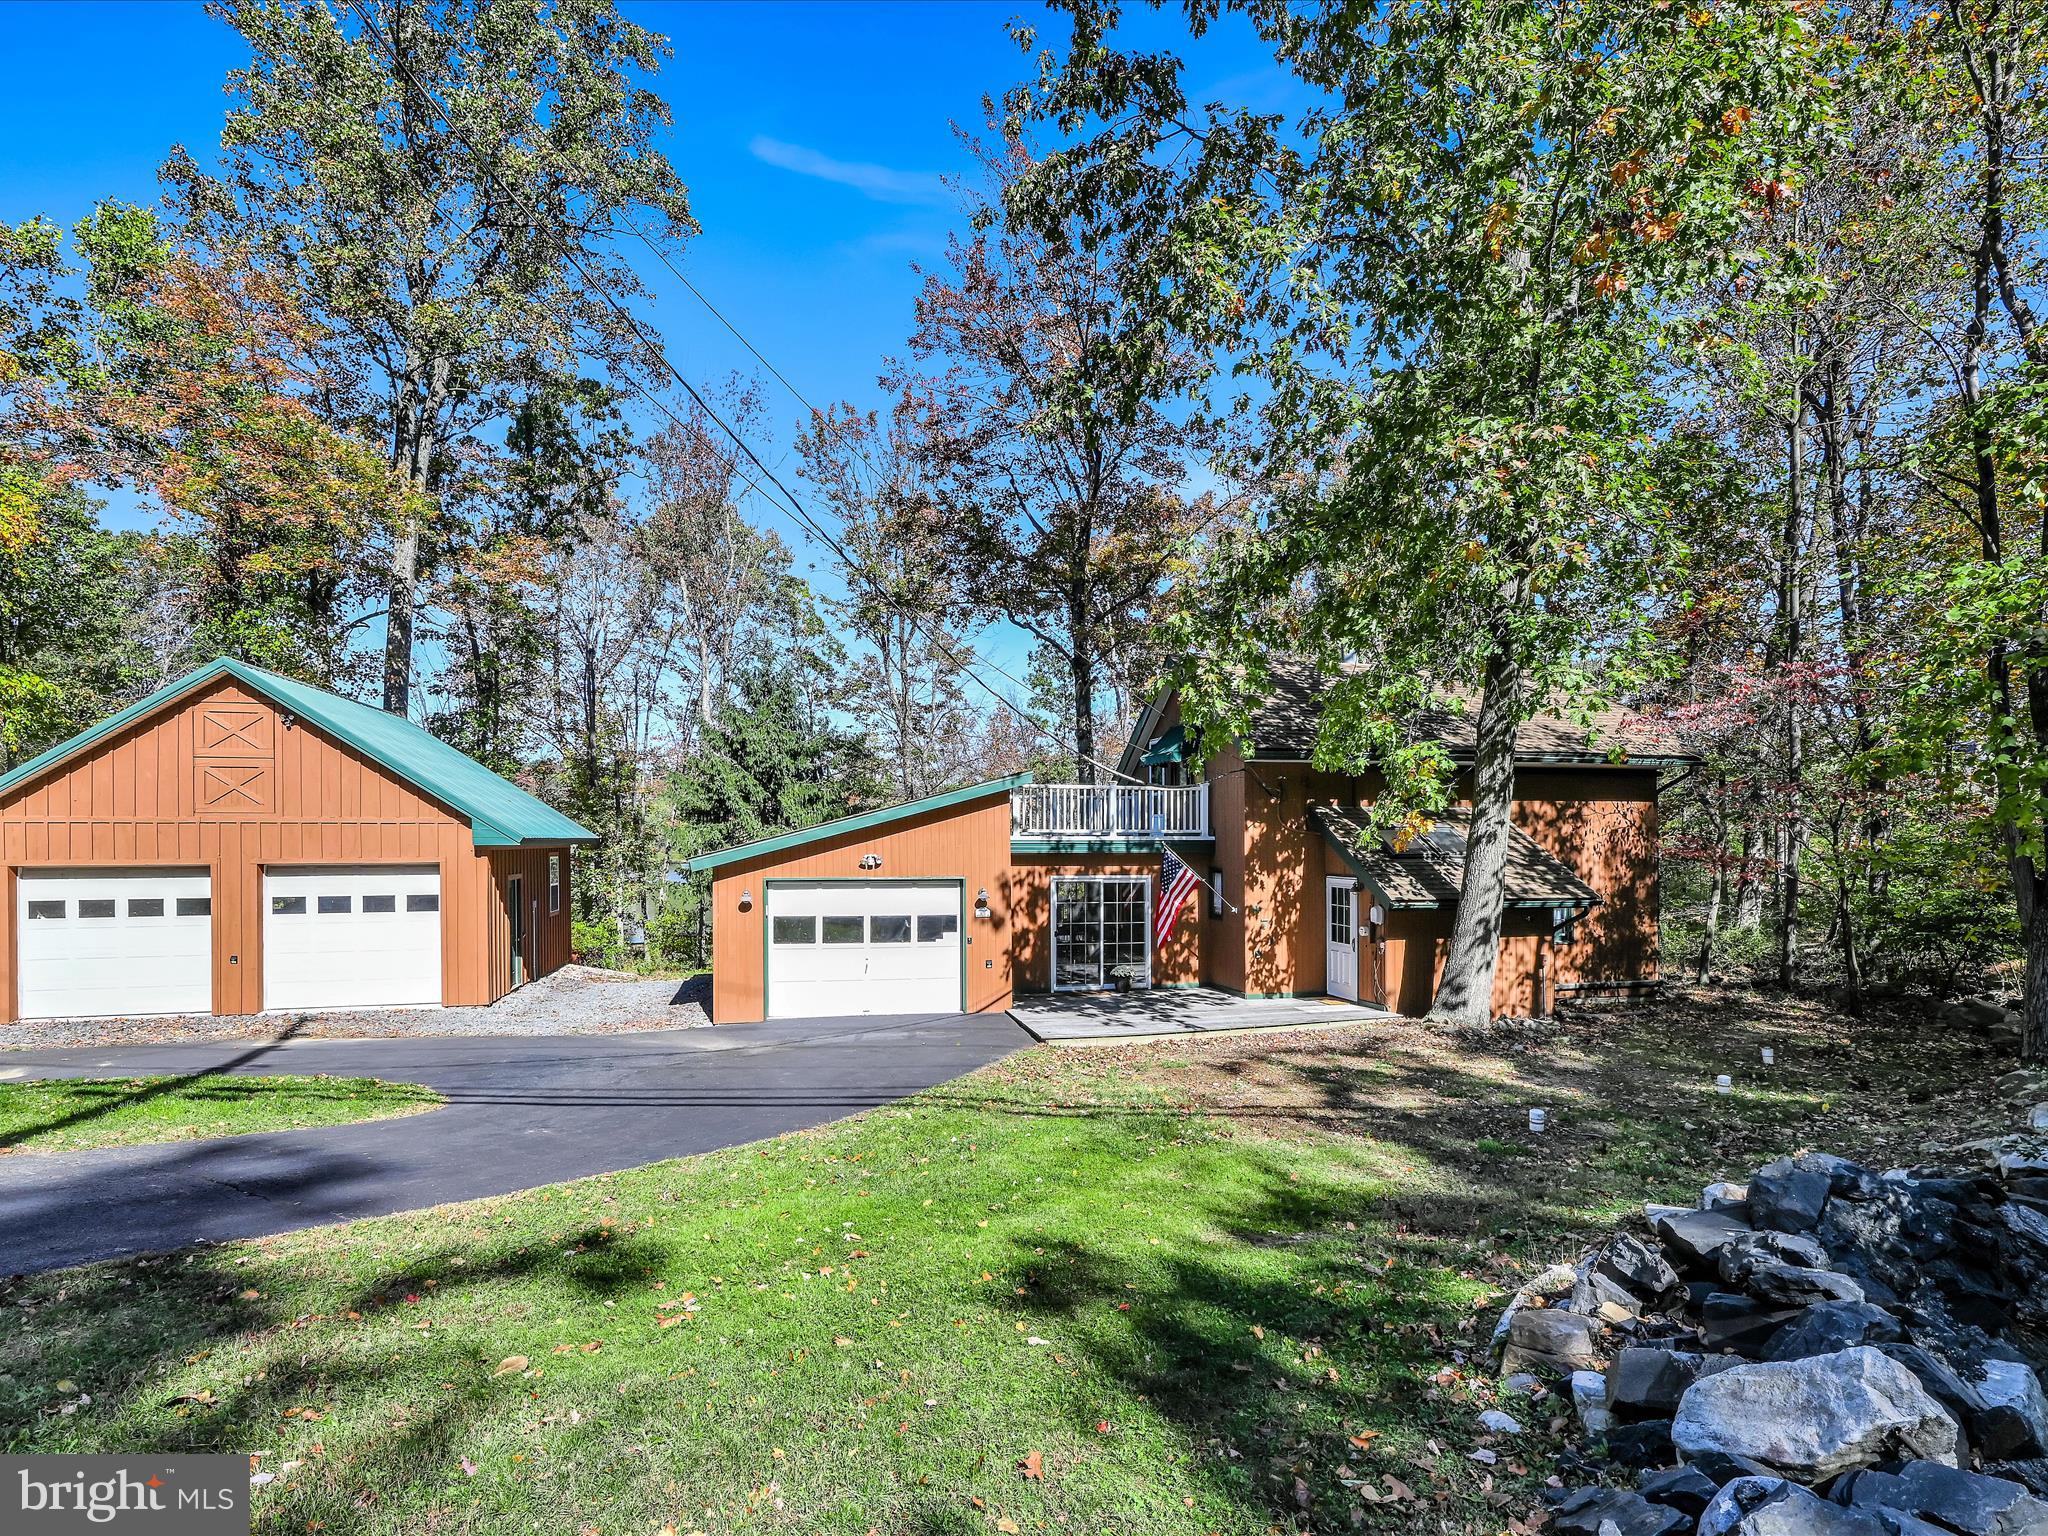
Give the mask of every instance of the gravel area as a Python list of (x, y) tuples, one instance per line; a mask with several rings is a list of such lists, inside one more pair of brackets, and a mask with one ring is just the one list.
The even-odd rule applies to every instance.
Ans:
[(524, 986), (489, 1006), (288, 1013), (248, 1016), (192, 1016), (29, 1021), (0, 1026), (0, 1051), (233, 1039), (368, 1038), (419, 1036), (532, 1036), (612, 1034), (708, 1026), (709, 977), (657, 980), (573, 964)]

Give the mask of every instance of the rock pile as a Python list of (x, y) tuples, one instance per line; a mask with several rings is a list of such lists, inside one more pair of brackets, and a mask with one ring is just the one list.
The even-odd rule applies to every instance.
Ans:
[(2048, 1139), (2020, 1135), (1958, 1148), (1976, 1163), (1969, 1171), (1875, 1170), (1823, 1153), (1777, 1160), (1742, 1185), (1709, 1185), (1697, 1207), (1646, 1206), (1649, 1238), (1619, 1232), (1578, 1264), (1549, 1270), (1513, 1299), (1493, 1336), (1503, 1371), (1564, 1378), (1590, 1446), (1578, 1465), (1622, 1486), (1585, 1486), (1558, 1493), (1549, 1530), (1555, 1536), (2048, 1536), (2048, 1404), (2039, 1373), (2048, 1367)]

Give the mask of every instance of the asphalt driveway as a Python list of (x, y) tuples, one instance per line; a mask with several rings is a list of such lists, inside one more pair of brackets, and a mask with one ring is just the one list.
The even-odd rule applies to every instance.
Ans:
[(498, 1194), (770, 1137), (888, 1103), (976, 1069), (1033, 1042), (1006, 1014), (790, 1021), (602, 1037), (301, 1040), (51, 1050), (0, 1053), (5, 1077), (119, 1077), (213, 1072), (365, 1076), (426, 1084), (447, 1097), (448, 1106), (420, 1115), (348, 1126), (56, 1155), (0, 1156), (0, 1274), (31, 1272), (203, 1241), (222, 1241)]

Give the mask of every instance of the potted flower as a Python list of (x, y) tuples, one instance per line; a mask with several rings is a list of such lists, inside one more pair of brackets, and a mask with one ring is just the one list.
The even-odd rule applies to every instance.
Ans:
[(1132, 991), (1137, 980), (1143, 973), (1141, 968), (1127, 964), (1112, 967), (1110, 974), (1116, 991), (1122, 995)]

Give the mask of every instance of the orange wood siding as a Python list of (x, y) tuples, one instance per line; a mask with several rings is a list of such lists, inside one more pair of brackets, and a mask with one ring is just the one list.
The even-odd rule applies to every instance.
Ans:
[[(1009, 844), (1010, 814), (1008, 794), (1002, 794), (726, 866), (716, 872), (713, 890), (713, 1016), (716, 1023), (751, 1022), (763, 1017), (765, 879), (964, 879), (967, 910), (965, 963), (968, 1009), (978, 1012), (1006, 1009), (1012, 1001), (1013, 872)], [(984, 888), (989, 894), (990, 917), (975, 916), (975, 897)], [(879, 869), (862, 870), (861, 859), (871, 853), (881, 858)], [(742, 911), (739, 898), (750, 891), (753, 901)]]
[[(512, 879), (520, 878), (527, 920), (523, 959), (527, 979), (548, 974), (570, 962), (571, 916), (568, 849), (489, 849), (488, 854), (486, 992), (493, 1002), (512, 989), (510, 900)], [(549, 911), (549, 858), (559, 858), (559, 910)]]
[[(1018, 992), (1050, 992), (1052, 881), (1065, 876), (1114, 875), (1150, 877), (1152, 902), (1156, 908), (1161, 861), (1155, 854), (1018, 854), (1012, 887), (1014, 985)], [(1190, 985), (1201, 981), (1205, 928), (1210, 924), (1206, 886), (1189, 900), (1164, 951), (1154, 950), (1152, 979), (1156, 986)], [(1198, 874), (1206, 874), (1206, 865), (1195, 865)]]
[(1576, 941), (1557, 950), (1557, 981), (1648, 981), (1658, 975), (1660, 911), (1657, 771), (1651, 768), (1567, 769), (1525, 769), (1518, 774), (1517, 824), (1601, 894), (1604, 902), (1579, 924)]
[[(436, 865), (441, 871), (443, 1002), (481, 1004), (504, 993), (490, 959), (503, 953), (503, 897), (495, 894), (493, 860), (475, 848), (466, 821), (353, 751), (302, 723), (287, 729), (271, 705), (223, 679), (189, 695), (0, 800), (0, 860), (9, 872), (0, 960), (0, 1019), (16, 1018), (14, 870), (39, 867), (187, 867), (208, 869), (213, 880), (214, 1009), (225, 1014), (259, 1013), (262, 1007), (262, 877), (267, 866), (402, 863)], [(567, 959), (567, 902), (558, 939), (550, 935), (538, 975)], [(539, 862), (544, 903), (545, 852), (505, 850)]]

